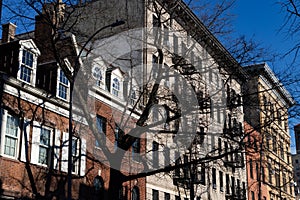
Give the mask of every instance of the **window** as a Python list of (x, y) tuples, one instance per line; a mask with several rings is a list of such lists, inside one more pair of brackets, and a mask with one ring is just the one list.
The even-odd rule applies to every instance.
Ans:
[(153, 168), (157, 168), (159, 164), (159, 154), (158, 156), (159, 151), (158, 153), (159, 148), (159, 144), (155, 141), (154, 140), (152, 144), (153, 158)]
[(42, 164), (48, 165), (49, 161), (50, 143), (50, 135), (51, 131), (50, 130), (45, 128), (41, 128), (40, 135), (39, 153), (39, 163)]
[(237, 190), (237, 196), (241, 196), (241, 190), (240, 181), (241, 180), (237, 179), (237, 188), (236, 186)]
[(170, 165), (170, 148), (166, 146), (165, 145), (163, 153), (164, 155), (164, 165), (166, 166)]
[(132, 200), (139, 200), (140, 199), (139, 188), (136, 186), (134, 186), (132, 190)]
[(118, 78), (114, 78), (112, 84), (112, 94), (115, 96), (119, 96), (120, 87), (120, 83)]
[(165, 192), (164, 195), (164, 200), (170, 200), (170, 194)]
[(218, 138), (218, 154), (221, 155), (222, 149), (222, 142), (221, 138)]
[(255, 195), (253, 191), (251, 191), (251, 200), (255, 200)]
[[(180, 155), (179, 152), (176, 151), (175, 154), (175, 165), (180, 165), (181, 161)], [(176, 167), (178, 168), (175, 168), (174, 174), (175, 172), (175, 177), (178, 177), (176, 178), (180, 177), (180, 168)]]
[[(81, 176), (85, 176), (86, 162), (86, 141), (84, 138), (80, 138), (73, 136), (72, 139), (72, 150), (71, 148), (72, 154), (72, 172)], [(63, 132), (62, 135), (62, 147), (61, 166), (61, 170), (64, 172), (68, 172), (69, 143), (69, 133)]]
[(175, 199), (176, 200), (181, 200), (180, 196), (177, 196), (176, 194)]
[(258, 172), (260, 172), (259, 168), (259, 164), (257, 162), (256, 164), (256, 179), (259, 180), (260, 180), (260, 173)]
[(183, 170), (184, 177), (185, 179), (189, 179), (189, 169), (188, 160), (188, 156), (186, 155), (183, 156), (184, 161), (184, 165)]
[(31, 150), (32, 152), (31, 157), (31, 161), (33, 164), (37, 164), (46, 166), (50, 166), (51, 162), (51, 153), (52, 141), (53, 133), (52, 128), (44, 126), (41, 126), (38, 122), (34, 122), (33, 124), (32, 139), (32, 145)]
[(230, 183), (229, 174), (226, 174), (226, 194), (230, 194)]
[(253, 162), (251, 158), (249, 161), (250, 178), (254, 179), (253, 178)]
[(206, 185), (205, 174), (205, 165), (203, 164), (201, 165), (200, 178), (200, 184), (205, 185)]
[(273, 144), (272, 148), (273, 146), (272, 150), (276, 153), (277, 153), (277, 141), (276, 136), (273, 136), (272, 139), (272, 146)]
[(28, 83), (31, 83), (33, 71), (33, 53), (29, 52), (29, 51), (24, 49), (22, 53), (22, 61), (20, 71), (20, 79)]
[(234, 197), (235, 193), (235, 177), (231, 176), (231, 186), (232, 194)]
[(158, 190), (152, 189), (152, 200), (159, 200), (159, 194)]
[(119, 126), (115, 125), (115, 131), (114, 129), (115, 139), (114, 145), (115, 147), (115, 151), (120, 145), (120, 140), (121, 142), (123, 135), (124, 137), (124, 132), (121, 130)]
[(178, 54), (178, 38), (174, 33), (173, 35), (173, 39), (174, 53), (177, 54)]
[(154, 55), (152, 57), (152, 75), (153, 79), (157, 78), (158, 66), (159, 68), (158, 63), (158, 57)]
[(96, 79), (96, 85), (99, 86), (101, 85), (103, 78), (103, 77), (102, 73), (101, 68), (96, 66), (97, 67), (93, 67), (92, 72), (93, 77)]
[(284, 191), (287, 192), (287, 185), (286, 174), (284, 173), (282, 173), (282, 182)]
[(224, 142), (225, 156), (225, 161), (228, 161), (228, 158), (229, 156), (227, 152), (228, 152), (228, 143), (226, 142)]
[(79, 163), (78, 161), (80, 156), (79, 152), (80, 148), (80, 142), (79, 138), (74, 137), (73, 139), (72, 137), (72, 163), (73, 161), (72, 166), (72, 172), (77, 174), (78, 172), (79, 167)]
[(212, 179), (213, 189), (216, 189), (216, 169), (214, 168), (212, 168)]
[(157, 18), (154, 14), (153, 17), (153, 27), (159, 27), (159, 23), (160, 25), (159, 21), (158, 16)]
[(57, 70), (59, 71), (58, 77), (59, 75), (58, 82), (58, 97), (62, 98), (62, 99), (66, 100), (70, 97), (68, 97), (69, 87), (69, 82), (62, 69)]
[(135, 105), (137, 97), (136, 96), (136, 92), (133, 90), (132, 89), (130, 96), (130, 105), (133, 106)]
[(223, 191), (223, 172), (221, 171), (219, 171), (219, 177), (220, 191), (224, 192)]
[(103, 198), (104, 186), (104, 182), (102, 177), (100, 176), (96, 176), (93, 183), (94, 187), (95, 193), (97, 196), (100, 196), (100, 198)]
[[(8, 156), (15, 157), (17, 157), (18, 146), (19, 140), (19, 119), (7, 113), (6, 124), (3, 123), (3, 126), (5, 126), (5, 130), (4, 135), (5, 133), (4, 140), (4, 154)], [(5, 116), (2, 117), (5, 118)]]
[(269, 179), (268, 181), (271, 185), (272, 183), (272, 179), (273, 171), (271, 163), (268, 163), (268, 172), (269, 172), (268, 174), (269, 178), (268, 176)]
[(284, 158), (284, 146), (282, 141), (280, 141), (280, 155), (283, 160)]
[(168, 45), (169, 39), (169, 31), (168, 27), (164, 25), (164, 27), (163, 25), (164, 29), (163, 32), (164, 30), (163, 34), (164, 32), (163, 39), (163, 43), (164, 45)]
[[(104, 142), (106, 138), (106, 120), (105, 118), (101, 116), (97, 116), (96, 120), (96, 124), (98, 131), (99, 134), (103, 134)], [(96, 138), (95, 143), (96, 147), (100, 147), (100, 145), (98, 141), (97, 140)], [(105, 142), (104, 143), (105, 145)]]
[(132, 156), (133, 160), (138, 161), (139, 161), (138, 156), (138, 155), (140, 152), (140, 138), (136, 138), (133, 144), (132, 145)]
[(280, 171), (276, 170), (275, 175), (275, 182), (276, 186), (275, 184), (276, 187), (280, 187), (280, 177), (279, 172)]

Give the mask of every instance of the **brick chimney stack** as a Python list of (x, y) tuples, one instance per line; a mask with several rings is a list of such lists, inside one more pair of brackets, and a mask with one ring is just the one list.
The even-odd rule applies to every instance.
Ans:
[(14, 40), (15, 36), (16, 27), (18, 27), (15, 24), (11, 23), (6, 23), (8, 24), (3, 24), (2, 27), (2, 43), (7, 43)]

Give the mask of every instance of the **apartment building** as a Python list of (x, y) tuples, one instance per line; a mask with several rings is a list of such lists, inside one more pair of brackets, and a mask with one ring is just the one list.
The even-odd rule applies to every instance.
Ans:
[(248, 132), (248, 137), (245, 144), (248, 148), (247, 155), (248, 177), (248, 195), (250, 199), (294, 199), (293, 172), (292, 159), (290, 153), (290, 136), (288, 126), (288, 109), (295, 103), (292, 97), (280, 82), (266, 63), (245, 67), (249, 75), (249, 79), (244, 86), (244, 107), (246, 128)]
[[(57, 35), (49, 24), (45, 22), (45, 15), (49, 15), (51, 20), (61, 16), (51, 5), (44, 7), (43, 15), (37, 16), (35, 30), (21, 35), (15, 35), (16, 26), (12, 23), (4, 24), (0, 46), (1, 96), (1, 132), (0, 169), (1, 190), (0, 195), (1, 199), (67, 199), (106, 199), (110, 198), (109, 190), (110, 178), (115, 174), (106, 161), (110, 159), (101, 150), (103, 146), (107, 147), (108, 152), (117, 155), (115, 149), (121, 146), (120, 139), (126, 134), (126, 130), (121, 128), (118, 118), (122, 116), (130, 122), (136, 120), (137, 114), (130, 114), (122, 109), (126, 103), (125, 99), (128, 96), (124, 79), (126, 74), (116, 67), (102, 67), (101, 70), (105, 69), (105, 76), (99, 76), (99, 68), (93, 67), (93, 75), (88, 81), (93, 85), (89, 88), (92, 92), (86, 99), (93, 99), (93, 108), (89, 114), (91, 116), (84, 115), (82, 102), (78, 101), (78, 96), (72, 94), (70, 89), (73, 85), (70, 78), (70, 72), (74, 72), (77, 67), (86, 68), (88, 61), (78, 57), (76, 37), (72, 34), (58, 38), (57, 48), (62, 52), (56, 52), (49, 43), (52, 35)], [(128, 181), (123, 181), (120, 187), (115, 186), (117, 193), (118, 199), (144, 199), (145, 193), (145, 178), (136, 178)], [(134, 153), (143, 151), (144, 139), (135, 139), (132, 146), (128, 147), (130, 153), (122, 158), (122, 162), (128, 163), (134, 159)], [(59, 53), (61, 60), (57, 58), (55, 53)], [(62, 5), (55, 7), (60, 11)], [(130, 102), (134, 103), (135, 99), (133, 97)], [(125, 125), (130, 128), (129, 122)], [(72, 108), (70, 105), (73, 98)]]
[[(7, 54), (1, 54), (1, 61), (3, 68), (3, 103), (2, 132), (3, 158), (3, 168), (9, 170), (0, 176), (2, 183), (2, 196), (18, 198), (25, 196), (33, 199), (37, 195), (61, 198), (65, 198), (67, 192), (68, 146), (70, 128), (69, 124), (70, 92), (72, 73), (79, 72), (79, 86), (86, 85), (74, 99), (73, 138), (79, 138), (71, 143), (74, 148), (73, 162), (72, 189), (73, 199), (85, 199), (108, 198), (110, 188), (116, 191), (112, 199), (225, 199), (247, 199), (245, 156), (242, 152), (241, 137), (243, 130), (242, 84), (246, 77), (243, 70), (222, 45), (182, 1), (114, 1), (81, 1), (80, 5), (73, 7), (61, 3), (44, 5), (43, 15), (36, 17), (35, 31), (17, 37), (13, 33), (14, 25), (9, 24), (3, 33), (1, 49)], [(85, 106), (76, 101), (87, 93), (93, 104), (93, 108), (89, 114), (97, 128), (97, 135), (85, 111)], [(118, 184), (129, 177), (149, 172), (155, 175), (132, 179), (122, 182), (122, 187), (118, 188), (112, 183)], [(19, 135), (6, 132), (13, 124), (20, 131)], [(17, 125), (18, 121), (29, 121), (27, 129)], [(47, 26), (49, 21), (45, 21), (49, 16), (55, 26)], [(15, 159), (8, 158), (7, 154), (13, 154)], [(50, 172), (53, 178), (45, 179)], [(58, 41), (53, 48), (52, 41)], [(42, 136), (50, 131), (50, 136)], [(10, 116), (16, 116), (13, 121)], [(18, 170), (18, 177), (14, 174)], [(36, 158), (37, 153), (41, 159)]]
[(300, 139), (299, 124), (295, 126), (294, 127), (294, 133), (296, 145), (296, 154), (292, 155), (293, 164), (294, 170), (294, 179), (295, 185), (294, 183), (295, 188), (295, 192), (296, 198), (298, 200), (300, 197), (300, 163), (299, 165), (300, 157)]
[[(123, 49), (122, 59), (126, 58), (131, 62), (113, 61), (122, 69), (127, 68), (131, 69), (142, 64), (142, 70), (137, 74), (143, 75), (137, 80), (150, 94), (155, 87), (155, 83), (160, 83), (157, 89), (155, 102), (149, 96), (143, 97), (140, 107), (147, 109), (150, 101), (152, 104), (147, 121), (141, 126), (150, 127), (146, 132), (146, 154), (141, 156), (147, 161), (143, 165), (151, 172), (162, 170), (162, 172), (146, 177), (146, 199), (246, 199), (246, 176), (244, 156), (241, 152), (240, 137), (243, 132), (243, 112), (241, 94), (241, 85), (245, 77), (242, 69), (221, 44), (182, 1), (128, 1), (124, 2), (110, 1), (106, 3), (98, 1), (87, 3), (83, 9), (94, 14), (86, 16), (74, 29), (78, 32), (88, 29), (86, 21), (93, 20), (95, 15), (108, 20), (115, 19), (126, 19), (126, 26), (118, 28), (112, 32), (109, 30), (99, 33), (98, 38), (104, 37), (104, 40), (94, 43), (91, 51), (103, 56), (107, 52), (111, 53), (118, 49)], [(95, 30), (109, 22), (95, 21), (87, 31)], [(118, 41), (110, 45), (106, 37), (113, 34), (117, 34), (112, 41)], [(206, 155), (212, 155), (212, 159), (205, 160)], [(184, 117), (178, 115), (177, 111), (184, 113)], [(193, 106), (193, 98), (197, 102), (197, 106)], [(102, 47), (107, 50), (99, 51), (98, 47)], [(189, 140), (188, 146), (183, 142)], [(134, 66), (131, 61), (137, 62)], [(194, 141), (191, 135), (196, 136)], [(127, 46), (128, 41), (133, 42)]]

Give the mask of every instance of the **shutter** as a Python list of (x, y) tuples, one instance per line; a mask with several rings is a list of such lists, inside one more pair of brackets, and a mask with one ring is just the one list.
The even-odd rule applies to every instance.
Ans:
[(6, 110), (1, 109), (0, 111), (1, 123), (1, 127), (0, 125), (1, 130), (0, 137), (0, 143), (1, 147), (0, 151), (2, 155), (3, 154), (4, 142), (4, 137), (5, 131), (7, 112), (4, 111)]
[(20, 160), (24, 162), (28, 161), (26, 159), (26, 155), (29, 155), (28, 148), (29, 142), (30, 126), (30, 121), (26, 120), (24, 120), (23, 129), (22, 133), (23, 133), (22, 137), (21, 150)]
[(39, 152), (40, 136), (40, 127), (39, 123), (34, 121), (33, 124), (32, 138), (31, 155), (31, 163), (36, 164), (38, 164)]
[(60, 149), (61, 145), (60, 140), (61, 132), (59, 130), (55, 129), (54, 141), (53, 148), (54, 146), (53, 150), (54, 148), (54, 154), (53, 169), (54, 169), (58, 170), (59, 164)]
[(62, 148), (62, 152), (61, 167), (61, 171), (66, 172), (68, 172), (68, 153), (69, 133), (63, 132)]
[(81, 148), (80, 163), (80, 174), (78, 175), (83, 176), (85, 175), (86, 167), (86, 140), (82, 138), (81, 141)]
[(1, 109), (1, 114), (0, 112), (1, 120), (1, 139), (0, 137), (1, 141), (0, 139), (1, 146), (1, 150), (0, 151), (2, 155), (4, 152), (4, 141), (5, 143), (4, 138), (5, 133), (6, 129), (5, 131), (6, 127), (7, 115), (7, 111), (3, 109)]

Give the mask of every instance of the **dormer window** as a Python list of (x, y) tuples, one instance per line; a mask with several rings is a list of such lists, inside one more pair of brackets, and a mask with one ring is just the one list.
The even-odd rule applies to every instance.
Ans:
[(133, 107), (135, 105), (137, 97), (136, 98), (136, 93), (134, 90), (131, 92), (130, 99), (130, 103)]
[(65, 100), (68, 100), (69, 96), (68, 97), (69, 91), (69, 82), (62, 69), (59, 68), (58, 71), (58, 84), (57, 95), (60, 99), (61, 98)]
[(23, 82), (34, 86), (35, 85), (36, 73), (37, 57), (41, 54), (32, 40), (20, 40), (20, 44), (21, 48), (19, 50), (19, 69), (17, 74), (17, 78)]
[(33, 54), (27, 50), (24, 49), (22, 55), (22, 61), (21, 66), (20, 79), (28, 83), (31, 83), (33, 71)]
[(112, 87), (112, 94), (116, 96), (119, 96), (120, 87), (120, 83), (118, 78), (114, 78), (113, 80)]
[(96, 79), (96, 84), (97, 86), (101, 86), (101, 85), (103, 78), (102, 72), (100, 68), (101, 67), (94, 67), (92, 70), (93, 77)]

